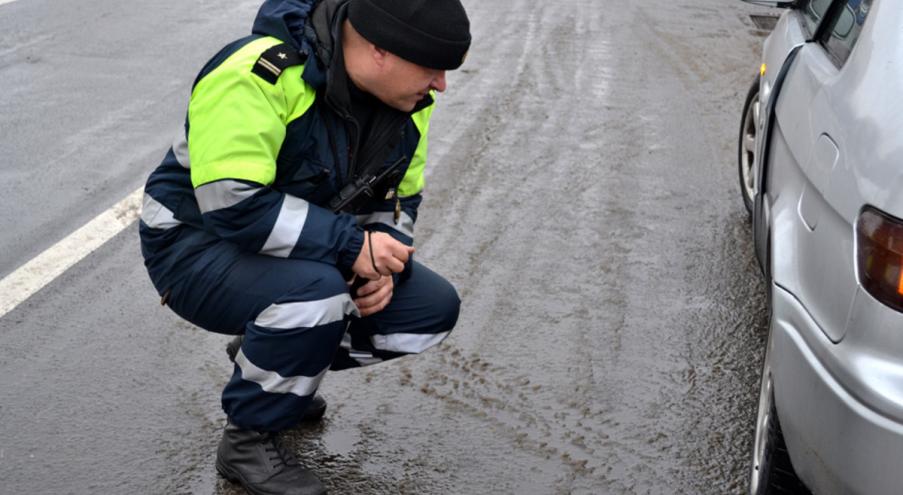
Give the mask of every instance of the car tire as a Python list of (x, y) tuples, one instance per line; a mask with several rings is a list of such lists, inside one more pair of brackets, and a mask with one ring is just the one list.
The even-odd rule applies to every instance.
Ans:
[(751, 495), (773, 495), (777, 494), (790, 495), (811, 495), (811, 493), (797, 476), (792, 466), (786, 446), (774, 402), (772, 398), (770, 412), (772, 420), (767, 422), (766, 443), (761, 462), (758, 466), (753, 467), (753, 476), (758, 478), (757, 482), (750, 490)]
[(757, 180), (758, 168), (756, 138), (757, 137), (761, 106), (759, 99), (760, 78), (757, 76), (748, 90), (743, 108), (738, 143), (738, 170), (741, 194), (744, 205), (751, 220), (754, 200), (758, 187)]
[(795, 473), (784, 439), (775, 403), (770, 361), (771, 337), (770, 333), (763, 368), (751, 466), (749, 491), (750, 495), (812, 495)]

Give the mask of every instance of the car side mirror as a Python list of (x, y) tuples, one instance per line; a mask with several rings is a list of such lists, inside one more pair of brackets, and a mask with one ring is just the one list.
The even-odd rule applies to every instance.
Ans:
[(744, 2), (755, 5), (776, 8), (794, 8), (798, 6), (800, 2), (799, 0), (740, 0)]

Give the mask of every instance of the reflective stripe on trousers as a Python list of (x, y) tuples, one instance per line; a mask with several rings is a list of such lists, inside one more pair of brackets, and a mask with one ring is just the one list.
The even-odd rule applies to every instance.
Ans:
[[(294, 426), (315, 392), (328, 368), (336, 370), (376, 363), (405, 354), (421, 352), (447, 338), (457, 319), (460, 301), (454, 289), (447, 281), (424, 266), (414, 262), (409, 277), (398, 283), (390, 303), (382, 312), (360, 319), (345, 282), (334, 266), (303, 260), (284, 259), (239, 251), (235, 246), (199, 232), (178, 242), (195, 243), (204, 248), (183, 273), (160, 276), (154, 284), (171, 292), (167, 302), (175, 312), (192, 323), (213, 332), (245, 335), (231, 378), (223, 391), (222, 402), (224, 410), (233, 422), (241, 427), (264, 431), (279, 431)], [(191, 246), (178, 246), (172, 252), (191, 253)]]

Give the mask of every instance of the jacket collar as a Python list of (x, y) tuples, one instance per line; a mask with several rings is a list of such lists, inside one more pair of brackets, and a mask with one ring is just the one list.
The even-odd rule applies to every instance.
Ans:
[(304, 28), (312, 12), (320, 0), (266, 0), (261, 6), (255, 19), (252, 31), (255, 34), (274, 37), (293, 46), (300, 51), (306, 51), (304, 32)]

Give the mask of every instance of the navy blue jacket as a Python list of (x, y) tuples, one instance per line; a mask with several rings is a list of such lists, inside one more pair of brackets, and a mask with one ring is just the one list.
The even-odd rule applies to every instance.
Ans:
[[(268, 0), (261, 6), (251, 35), (227, 45), (206, 64), (194, 83), (183, 135), (179, 136), (147, 183), (139, 229), (145, 262), (160, 293), (166, 289), (157, 281), (177, 279), (184, 260), (204, 250), (204, 243), (186, 242), (192, 231), (202, 230), (245, 251), (278, 257), (306, 259), (332, 264), (347, 274), (362, 248), (364, 228), (387, 232), (410, 246), (413, 242), (413, 228), (421, 198), (432, 97), (428, 96), (408, 114), (382, 106), (372, 119), (370, 134), (362, 136), (350, 109), (347, 78), (338, 48), (347, 0)], [(330, 199), (374, 159), (378, 168), (401, 161), (401, 179), (386, 198), (376, 198), (351, 212), (333, 212), (328, 207)], [(267, 50), (272, 60), (293, 59), (291, 66), (274, 69), (261, 60)], [(278, 77), (261, 77), (261, 66), (277, 71)]]

